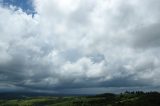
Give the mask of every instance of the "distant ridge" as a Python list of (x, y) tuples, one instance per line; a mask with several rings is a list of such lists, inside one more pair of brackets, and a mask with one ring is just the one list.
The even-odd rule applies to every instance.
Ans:
[(69, 96), (90, 96), (92, 95), (82, 94), (66, 94), (52, 93), (37, 92), (1, 92), (0, 95), (0, 99), (19, 99), (17, 98), (21, 99), (31, 97), (44, 97), (47, 96), (45, 97), (50, 96), (60, 97)]

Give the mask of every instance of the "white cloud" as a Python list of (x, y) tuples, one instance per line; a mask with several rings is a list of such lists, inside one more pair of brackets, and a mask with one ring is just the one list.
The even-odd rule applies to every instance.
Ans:
[[(117, 79), (124, 81), (125, 77), (127, 83), (115, 83), (119, 86), (130, 86), (131, 82), (133, 86), (146, 85), (147, 81), (153, 81), (153, 85), (159, 85), (158, 75), (160, 74), (158, 71), (160, 67), (159, 42), (159, 30), (157, 30), (159, 26), (159, 1), (157, 0), (150, 1), (146, 0), (139, 1), (137, 0), (133, 1), (115, 0), (81, 0), (35, 0), (34, 3), (35, 9), (37, 13), (34, 17), (23, 12), (21, 10), (15, 11), (11, 8), (0, 7), (0, 50), (1, 54), (0, 59), (0, 71), (1, 76), (4, 76), (8, 84), (23, 87), (44, 89), (43, 86), (47, 86), (46, 90), (52, 88), (58, 89), (56, 88), (81, 87), (100, 87), (104, 84), (103, 86), (115, 86), (114, 84)], [(153, 8), (148, 4), (152, 4), (154, 8)], [(88, 86), (87, 83), (91, 83)]]

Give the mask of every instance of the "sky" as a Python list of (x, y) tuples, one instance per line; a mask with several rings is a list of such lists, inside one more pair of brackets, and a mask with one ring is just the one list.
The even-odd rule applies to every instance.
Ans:
[(41, 92), (64, 93), (91, 93), (89, 94), (108, 92), (121, 92), (127, 90), (140, 90), (149, 91), (153, 90), (160, 91), (160, 31), (160, 0), (81, 0), (0, 0), (0, 92), (9, 91), (34, 91)]

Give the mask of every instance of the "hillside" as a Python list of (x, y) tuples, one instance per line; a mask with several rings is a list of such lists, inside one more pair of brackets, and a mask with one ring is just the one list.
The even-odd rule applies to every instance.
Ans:
[(126, 92), (122, 94), (114, 94), (108, 93), (99, 95), (91, 96), (50, 96), (52, 95), (46, 96), (48, 95), (40, 96), (41, 95), (31, 97), (15, 98), (11, 99), (11, 98), (6, 99), (8, 98), (3, 99), (1, 98), (0, 102), (0, 106), (160, 106), (160, 93), (156, 92), (150, 92), (146, 93), (140, 92)]

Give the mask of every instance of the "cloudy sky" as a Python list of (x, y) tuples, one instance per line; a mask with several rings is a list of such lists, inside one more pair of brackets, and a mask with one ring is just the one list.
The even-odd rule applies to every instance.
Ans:
[(58, 93), (90, 93), (113, 92), (119, 92), (127, 89), (138, 90), (160, 90), (160, 11), (160, 0), (0, 0), (0, 92), (7, 91), (40, 91)]

